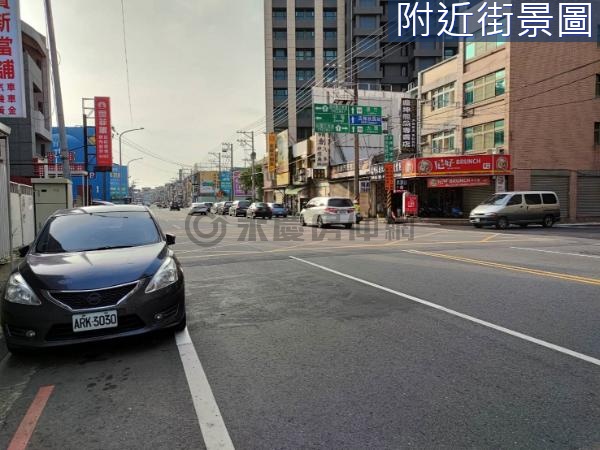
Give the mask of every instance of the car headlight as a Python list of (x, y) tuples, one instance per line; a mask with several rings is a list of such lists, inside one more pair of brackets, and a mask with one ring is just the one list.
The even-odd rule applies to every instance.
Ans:
[(11, 275), (8, 280), (4, 297), (6, 301), (19, 304), (34, 306), (41, 305), (41, 302), (31, 288), (24, 279), (20, 273), (16, 272)]
[(178, 280), (178, 273), (177, 266), (174, 259), (169, 256), (163, 263), (159, 269), (155, 274), (146, 288), (144, 293), (151, 293), (166, 287), (174, 283)]

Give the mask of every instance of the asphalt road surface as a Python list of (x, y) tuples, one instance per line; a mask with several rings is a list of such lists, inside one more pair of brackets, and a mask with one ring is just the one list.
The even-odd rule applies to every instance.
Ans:
[(352, 231), (300, 229), (292, 219), (257, 220), (205, 217), (189, 218), (185, 212), (155, 211), (165, 231), (178, 235), (175, 250), (184, 267), (187, 287), (188, 329), (175, 337), (170, 333), (16, 357), (8, 355), (0, 361), (0, 448), (71, 449), (153, 448), (324, 449), (477, 448), (600, 449), (600, 227), (530, 228), (503, 231), (431, 226), (394, 226), (365, 222)]

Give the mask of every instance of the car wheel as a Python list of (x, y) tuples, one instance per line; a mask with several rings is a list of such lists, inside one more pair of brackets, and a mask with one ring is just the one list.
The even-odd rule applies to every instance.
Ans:
[(268, 216), (268, 219), (271, 220), (272, 218), (272, 216)]
[(496, 228), (499, 229), (504, 230), (508, 228), (509, 224), (509, 222), (507, 218), (505, 217), (499, 217), (496, 224)]
[(317, 219), (317, 227), (320, 228), (324, 228), (324, 225), (321, 217), (320, 215)]
[(346, 229), (350, 229), (354, 226), (353, 225), (352, 223), (349, 223), (344, 225)]
[(185, 313), (181, 321), (174, 326), (173, 329), (178, 332), (182, 331), (186, 328), (186, 324), (187, 320), (186, 321), (186, 316)]
[(545, 216), (543, 221), (542, 224), (543, 227), (546, 228), (552, 227), (554, 224), (554, 219), (552, 216), (548, 215), (549, 216)]
[(523, 223), (518, 225), (522, 228), (526, 228), (528, 227), (528, 223)]
[(478, 229), (481, 229), (483, 226), (484, 225), (478, 224), (474, 224), (474, 227)]

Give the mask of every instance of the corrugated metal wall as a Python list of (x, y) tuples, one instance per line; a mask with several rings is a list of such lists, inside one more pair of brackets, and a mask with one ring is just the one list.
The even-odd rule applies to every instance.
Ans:
[(600, 217), (600, 172), (581, 172), (578, 174), (577, 211), (577, 217)]
[(570, 181), (568, 171), (549, 171), (545, 172), (541, 171), (533, 171), (531, 178), (531, 190), (552, 191), (556, 193), (559, 199), (561, 212), (561, 218), (564, 220), (569, 217), (569, 199)]

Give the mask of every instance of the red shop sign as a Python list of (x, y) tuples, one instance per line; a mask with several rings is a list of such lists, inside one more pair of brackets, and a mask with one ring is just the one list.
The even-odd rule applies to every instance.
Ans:
[(460, 176), (456, 177), (430, 178), (427, 179), (427, 188), (447, 188), (460, 187), (483, 186), (489, 186), (491, 183), (491, 178), (488, 176), (481, 176), (469, 177), (467, 176), (463, 177)]
[(403, 178), (425, 177), (451, 175), (509, 175), (511, 172), (511, 159), (510, 155), (461, 155), (459, 156), (436, 157), (424, 158), (414, 158), (402, 160), (402, 174)]
[(100, 171), (99, 167), (109, 171), (112, 167), (112, 134), (111, 125), (110, 102), (110, 97), (94, 97), (95, 113), (96, 163), (97, 169), (95, 170)]

